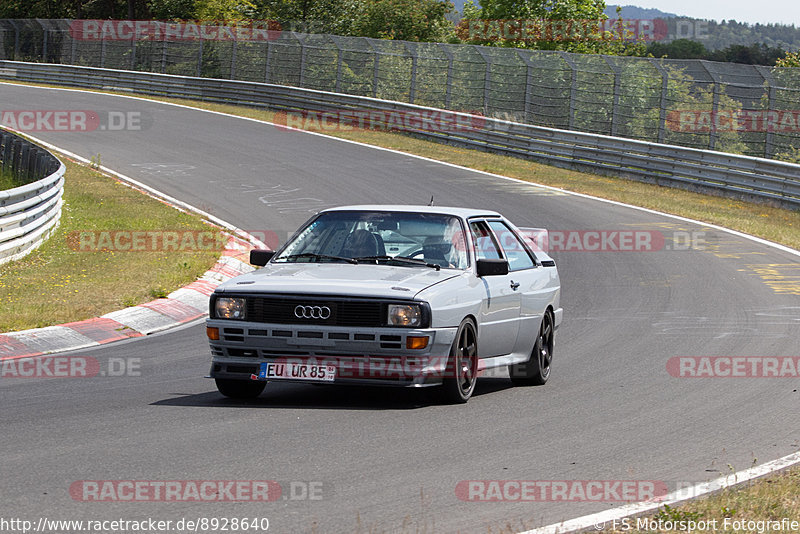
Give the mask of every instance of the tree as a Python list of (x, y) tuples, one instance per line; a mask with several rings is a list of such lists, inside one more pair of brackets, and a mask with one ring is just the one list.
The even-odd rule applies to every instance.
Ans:
[(248, 0), (195, 0), (194, 5), (194, 18), (202, 20), (215, 20), (222, 21), (239, 20), (253, 17), (257, 9), (255, 5)]
[(352, 27), (351, 34), (366, 37), (411, 41), (433, 41), (444, 42), (452, 35), (452, 26), (445, 16), (452, 10), (453, 4), (448, 1), (434, 0), (374, 0), (363, 2)]
[(352, 22), (365, 0), (252, 0), (257, 7), (257, 18), (278, 21), (284, 29), (308, 33), (328, 33), (340, 35), (349, 35)]
[(786, 68), (796, 68), (800, 67), (800, 50), (795, 52), (787, 52), (785, 56), (777, 60), (775, 67)]
[(456, 31), (462, 41), (478, 44), (507, 47), (625, 55), (641, 55), (644, 51), (643, 45), (635, 40), (633, 34), (624, 26), (615, 22), (610, 25), (607, 21), (608, 17), (604, 14), (605, 0), (482, 0), (479, 8), (469, 1), (464, 8), (464, 17)]
[(648, 45), (647, 52), (653, 56), (659, 58), (663, 57), (671, 59), (706, 59), (710, 53), (708, 49), (700, 42), (687, 39), (678, 39), (668, 43), (654, 42)]

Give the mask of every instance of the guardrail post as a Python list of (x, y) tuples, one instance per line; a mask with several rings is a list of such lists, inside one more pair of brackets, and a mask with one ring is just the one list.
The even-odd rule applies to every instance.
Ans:
[(12, 167), (13, 143), (13, 137), (7, 134), (3, 133), (2, 138), (3, 149), (2, 160), (2, 170), (5, 172), (9, 172)]

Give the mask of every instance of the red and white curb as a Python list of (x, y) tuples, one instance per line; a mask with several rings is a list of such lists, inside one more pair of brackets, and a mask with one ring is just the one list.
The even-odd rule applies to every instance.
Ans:
[(166, 297), (87, 320), (42, 328), (0, 334), (0, 360), (26, 358), (64, 351), (80, 349), (135, 337), (140, 337), (193, 321), (207, 314), (209, 297), (219, 284), (234, 277), (255, 270), (245, 259), (252, 245), (239, 238), (231, 237), (217, 263), (197, 280), (171, 293)]

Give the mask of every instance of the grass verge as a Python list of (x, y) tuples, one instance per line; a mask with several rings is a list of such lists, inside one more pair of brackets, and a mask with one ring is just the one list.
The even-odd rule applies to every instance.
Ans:
[[(676, 507), (664, 506), (655, 514), (637, 519), (629, 519), (627, 524), (610, 525), (613, 532), (688, 532), (691, 520), (696, 526), (691, 531), (722, 532), (730, 533), (743, 532), (791, 532), (800, 530), (800, 468), (796, 467), (777, 474), (761, 478), (741, 487), (726, 489), (706, 498), (698, 499)], [(794, 528), (784, 525), (777, 528), (770, 528), (766, 522), (780, 522), (785, 520), (796, 521)], [(708, 528), (698, 527), (701, 522)]]
[(24, 258), (0, 266), (0, 332), (15, 331), (86, 319), (165, 296), (170, 292), (194, 280), (214, 264), (220, 253), (220, 249), (211, 250), (185, 247), (162, 247), (162, 251), (143, 251), (127, 252), (101, 247), (101, 239), (95, 238), (95, 250), (83, 251), (76, 237), (80, 235), (99, 236), (94, 232), (131, 231), (215, 231), (198, 216), (182, 212), (90, 168), (65, 160), (67, 167), (64, 192), (64, 204), (60, 226), (42, 246)]

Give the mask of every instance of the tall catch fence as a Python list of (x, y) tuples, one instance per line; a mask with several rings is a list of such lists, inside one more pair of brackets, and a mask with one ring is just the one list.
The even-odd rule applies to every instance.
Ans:
[(693, 60), (671, 60), (435, 43), (421, 43), (282, 31), (245, 32), (216, 27), (207, 32), (187, 23), (145, 22), (137, 37), (136, 23), (125, 21), (36, 20), (0, 20), (0, 59), (42, 62), (269, 83), (370, 97), (474, 113), (528, 124), (762, 157), (800, 160), (800, 70)]

